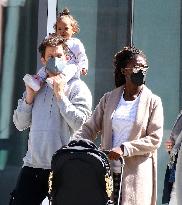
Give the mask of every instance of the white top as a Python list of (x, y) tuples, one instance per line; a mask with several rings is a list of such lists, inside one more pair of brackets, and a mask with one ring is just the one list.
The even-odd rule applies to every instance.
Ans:
[(84, 69), (88, 70), (88, 60), (83, 43), (77, 38), (71, 38), (67, 40), (66, 43), (67, 44), (69, 49), (70, 49), (70, 58), (69, 63), (72, 64), (72, 63), (77, 65), (80, 71), (82, 68), (86, 68)]
[[(117, 107), (114, 113), (113, 112), (112, 123), (112, 139), (113, 147), (120, 147), (122, 143), (128, 141), (129, 136), (134, 123), (136, 118), (137, 110), (139, 101), (139, 97), (132, 101), (125, 101), (122, 94), (121, 98)], [(118, 161), (113, 161), (113, 171), (116, 173), (120, 173), (121, 167), (120, 162)], [(127, 151), (125, 148), (124, 155), (127, 155)]]

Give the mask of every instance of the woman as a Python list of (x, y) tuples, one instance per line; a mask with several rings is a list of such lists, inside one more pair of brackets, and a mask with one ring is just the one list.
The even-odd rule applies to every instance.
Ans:
[[(125, 47), (123, 50), (118, 52), (114, 57), (115, 75), (115, 79), (116, 89), (104, 95), (97, 106), (92, 116), (74, 136), (79, 137), (88, 138), (94, 140), (99, 132), (101, 132), (101, 143), (102, 149), (107, 149), (111, 150), (108, 157), (112, 160), (117, 160), (120, 156), (124, 156), (125, 160), (125, 165), (123, 173), (122, 188), (122, 205), (156, 205), (156, 181), (157, 149), (161, 143), (163, 132), (163, 109), (161, 99), (150, 91), (145, 85), (145, 79), (148, 67), (146, 57), (142, 51), (133, 47)], [(116, 179), (121, 173), (120, 166), (117, 161), (113, 161), (112, 166), (114, 181), (114, 192), (117, 192), (117, 186)]]
[(168, 203), (170, 205), (181, 205), (182, 197), (181, 195), (182, 183), (181, 175), (182, 171), (182, 151), (181, 147), (182, 137), (182, 111), (181, 111), (176, 120), (172, 129), (169, 139), (165, 141), (164, 145), (166, 150), (169, 154), (169, 162), (167, 166), (164, 184), (162, 203), (164, 204)]

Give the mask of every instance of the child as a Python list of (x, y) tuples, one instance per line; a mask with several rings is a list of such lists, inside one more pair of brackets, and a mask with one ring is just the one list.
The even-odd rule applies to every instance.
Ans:
[(78, 38), (73, 38), (74, 34), (78, 33), (79, 31), (79, 27), (78, 23), (70, 13), (68, 9), (66, 8), (61, 12), (60, 12), (57, 18), (56, 24), (54, 25), (55, 31), (56, 33), (61, 35), (65, 40), (66, 38), (66, 44), (67, 44), (70, 51), (71, 57), (70, 61), (77, 64), (80, 70), (82, 75), (86, 75), (88, 70), (88, 61), (83, 44), (81, 42)]
[[(58, 34), (62, 36), (65, 40), (65, 42), (69, 49), (68, 48), (68, 53), (67, 57), (68, 59), (67, 64), (75, 64), (70, 70), (64, 69), (66, 67), (60, 61), (59, 59), (56, 59), (56, 62), (52, 62), (51, 68), (54, 64), (59, 67), (60, 72), (66, 76), (66, 82), (67, 82), (73, 77), (77, 77), (81, 76), (79, 74), (85, 75), (87, 74), (88, 66), (88, 60), (85, 51), (84, 47), (80, 40), (72, 37), (75, 34), (79, 32), (79, 28), (78, 23), (70, 13), (68, 9), (65, 9), (58, 15), (57, 20), (54, 26), (56, 34)], [(45, 79), (47, 78), (47, 74), (45, 68), (43, 68), (39, 70), (39, 72), (33, 77), (28, 74), (24, 76), (24, 80), (26, 84), (32, 88), (33, 90), (38, 91), (45, 80), (49, 83), (49, 86), (51, 82)]]

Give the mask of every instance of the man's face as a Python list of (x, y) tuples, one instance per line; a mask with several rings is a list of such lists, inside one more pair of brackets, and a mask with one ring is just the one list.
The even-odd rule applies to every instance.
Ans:
[(53, 47), (47, 46), (45, 52), (45, 56), (43, 60), (43, 64), (46, 64), (49, 58), (53, 57), (57, 57), (63, 59), (61, 60), (66, 61), (66, 56), (63, 50), (63, 49), (62, 45), (57, 46)]

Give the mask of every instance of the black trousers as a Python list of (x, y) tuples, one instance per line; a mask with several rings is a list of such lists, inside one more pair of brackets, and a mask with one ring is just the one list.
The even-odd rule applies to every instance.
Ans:
[(173, 183), (171, 182), (169, 182), (170, 172), (169, 167), (167, 166), (165, 175), (164, 184), (162, 199), (162, 204), (164, 204), (169, 203), (170, 199), (171, 192), (172, 192)]
[[(119, 204), (116, 202), (118, 202), (119, 192), (121, 191), (120, 188), (121, 177), (121, 173), (113, 173), (113, 182), (114, 186), (113, 189), (114, 187), (113, 193), (114, 205), (115, 205)], [(121, 198), (120, 202), (122, 199), (122, 196), (120, 196), (120, 200)]]
[(16, 186), (14, 190), (11, 194), (11, 197), (9, 205), (40, 205), (43, 200), (45, 199), (48, 194), (48, 181), (50, 170), (46, 170), (38, 168), (24, 167), (23, 167), (20, 172)]

